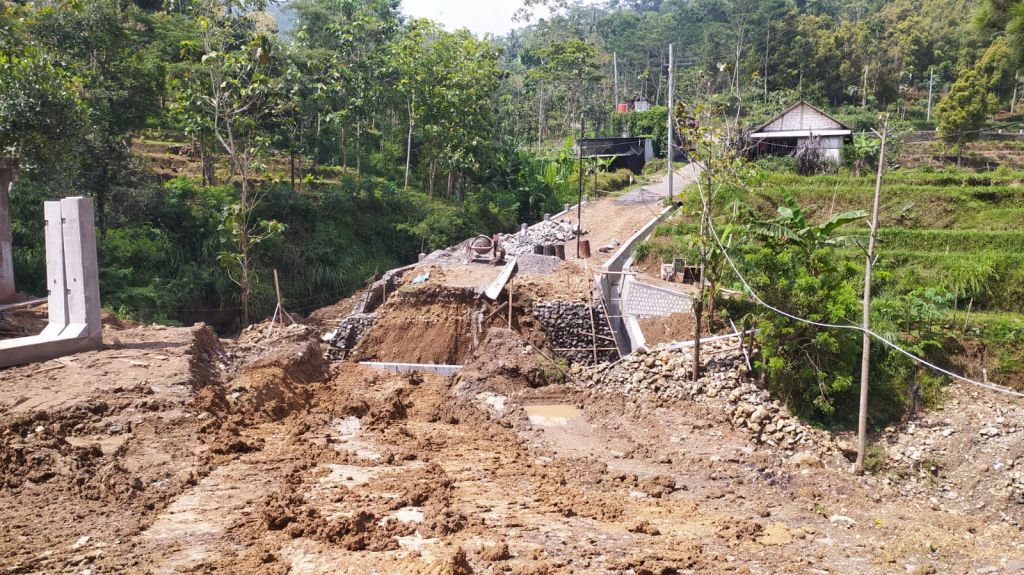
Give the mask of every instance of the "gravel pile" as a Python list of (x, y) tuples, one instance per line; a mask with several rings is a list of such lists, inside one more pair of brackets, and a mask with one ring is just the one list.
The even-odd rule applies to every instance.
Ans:
[(561, 267), (563, 261), (556, 257), (539, 255), (531, 253), (517, 255), (517, 268), (520, 273), (548, 274), (553, 273)]
[[(672, 349), (665, 345), (649, 351), (641, 349), (617, 364), (604, 364), (588, 368), (573, 366), (575, 385), (586, 389), (615, 391), (630, 396), (655, 396), (671, 400), (688, 399), (716, 404), (728, 414), (734, 427), (748, 432), (755, 443), (766, 444), (789, 450), (818, 448), (823, 455), (834, 453), (832, 442), (827, 434), (805, 425), (789, 413), (785, 407), (748, 378), (744, 357), (737, 349), (736, 339), (705, 343), (702, 347), (703, 376), (695, 382), (691, 381), (692, 348)], [(792, 463), (803, 466), (818, 466), (821, 462), (817, 455), (799, 452)]]
[[(986, 489), (1018, 504), (1024, 504), (1024, 409), (1005, 408), (979, 398), (970, 400), (964, 408), (972, 412), (965, 422), (957, 413), (927, 415), (917, 420), (886, 429), (881, 443), (884, 447), (887, 467), (906, 468), (914, 471), (898, 484), (885, 477), (882, 481), (885, 486), (898, 490), (904, 496), (930, 496), (932, 506), (969, 506), (977, 498), (956, 489), (952, 482), (944, 480), (951, 474), (971, 475), (980, 480)], [(966, 470), (954, 470), (951, 465), (958, 460), (964, 462)], [(956, 410), (960, 399), (953, 399), (948, 409)]]
[(558, 221), (552, 220), (538, 223), (518, 233), (504, 236), (502, 240), (502, 246), (508, 254), (516, 255), (527, 254), (532, 254), (534, 246), (562, 243), (574, 238), (574, 225), (567, 221)]

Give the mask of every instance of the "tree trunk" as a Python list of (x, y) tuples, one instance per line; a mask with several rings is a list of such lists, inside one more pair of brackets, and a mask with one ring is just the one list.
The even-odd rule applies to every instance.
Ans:
[(447, 197), (450, 201), (452, 195), (453, 185), (453, 172), (449, 171), (448, 175), (447, 190)]
[(345, 169), (347, 168), (347, 147), (346, 130), (344, 125), (341, 130), (341, 141), (342, 163), (342, 168)]
[(409, 107), (409, 117), (407, 137), (407, 145), (405, 169), (404, 180), (404, 191), (408, 191), (411, 160), (411, 145), (414, 123), (414, 98), (410, 98)]
[(356, 128), (356, 146), (355, 150), (356, 172), (356, 178), (358, 183), (361, 183), (361, 125), (359, 121), (357, 121)]
[(436, 160), (432, 159), (429, 166), (429, 197), (433, 199), (434, 193), (434, 186), (436, 167)]

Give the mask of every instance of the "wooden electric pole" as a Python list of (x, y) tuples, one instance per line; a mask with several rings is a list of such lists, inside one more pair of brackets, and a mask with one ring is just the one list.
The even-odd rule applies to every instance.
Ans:
[(889, 115), (887, 114), (884, 121), (880, 149), (873, 202), (872, 217), (866, 259), (865, 281), (863, 299), (863, 343), (861, 369), (860, 398), (858, 422), (858, 446), (855, 472), (861, 475), (863, 468), (866, 445), (868, 396), (870, 361), (870, 349), (871, 337), (868, 332), (870, 324), (871, 281), (875, 255), (874, 253), (878, 227), (878, 220), (882, 179), (885, 167), (885, 150), (888, 132)]
[(673, 110), (673, 45), (669, 44), (669, 51), (668, 75), (667, 124), (667, 141), (668, 199), (671, 204), (673, 198), (673, 137), (674, 133)]

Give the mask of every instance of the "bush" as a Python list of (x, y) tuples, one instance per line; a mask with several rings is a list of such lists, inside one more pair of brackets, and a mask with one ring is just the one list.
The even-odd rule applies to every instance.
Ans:
[(796, 173), (796, 159), (789, 155), (784, 156), (764, 156), (757, 159), (754, 164), (760, 171), (776, 173)]
[(606, 192), (612, 192), (621, 190), (630, 186), (633, 180), (633, 173), (628, 169), (620, 169), (613, 172), (599, 172), (597, 178), (597, 186), (599, 191)]
[(876, 473), (884, 469), (887, 457), (887, 453), (883, 445), (877, 444), (873, 444), (867, 447), (864, 456), (864, 470), (872, 473)]

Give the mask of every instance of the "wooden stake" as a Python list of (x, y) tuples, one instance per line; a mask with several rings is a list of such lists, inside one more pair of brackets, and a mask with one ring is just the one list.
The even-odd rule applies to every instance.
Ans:
[(513, 306), (513, 284), (514, 278), (510, 277), (508, 284), (508, 329), (512, 330)]
[(872, 218), (866, 260), (866, 268), (863, 301), (863, 343), (861, 369), (860, 396), (858, 423), (858, 449), (855, 467), (855, 473), (862, 474), (866, 447), (867, 419), (871, 337), (868, 332), (870, 325), (871, 280), (874, 261), (874, 252), (878, 228), (878, 219), (882, 181), (885, 165), (885, 151), (889, 118), (887, 113), (883, 127), (873, 203)]

